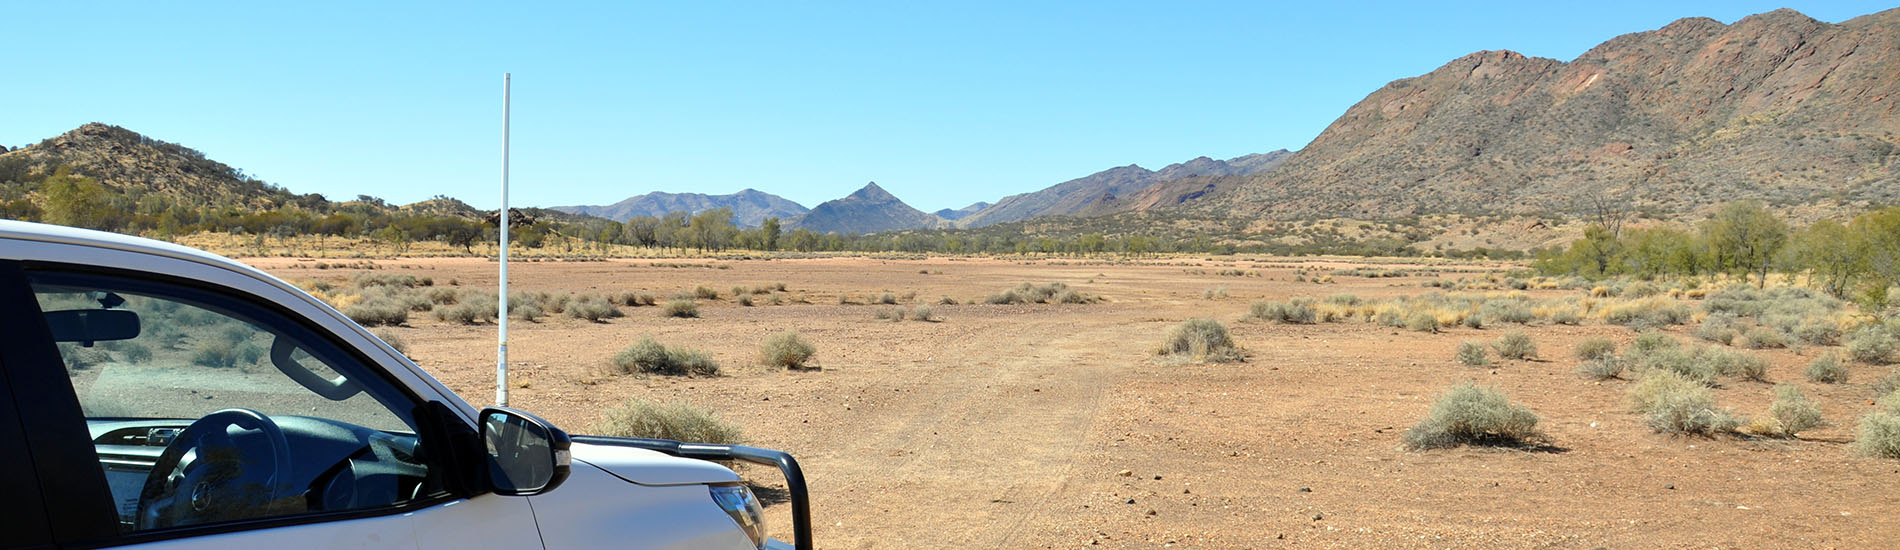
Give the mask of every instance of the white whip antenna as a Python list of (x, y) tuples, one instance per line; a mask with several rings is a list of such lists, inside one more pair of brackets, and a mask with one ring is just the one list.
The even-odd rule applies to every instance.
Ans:
[(511, 73), (504, 73), (503, 100), (503, 120), (501, 196), (499, 215), (499, 299), (496, 403), (500, 406), (508, 406), (508, 366), (507, 343), (509, 311), (508, 278), (509, 230), (510, 225), (508, 199), (509, 177), (509, 138)]

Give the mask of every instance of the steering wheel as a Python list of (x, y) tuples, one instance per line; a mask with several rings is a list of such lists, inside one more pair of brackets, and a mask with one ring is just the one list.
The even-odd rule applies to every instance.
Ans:
[(292, 492), (289, 487), (291, 457), (285, 434), (271, 418), (252, 409), (234, 408), (214, 412), (193, 422), (175, 438), (161, 454), (147, 478), (140, 496), (135, 523), (140, 530), (276, 515)]

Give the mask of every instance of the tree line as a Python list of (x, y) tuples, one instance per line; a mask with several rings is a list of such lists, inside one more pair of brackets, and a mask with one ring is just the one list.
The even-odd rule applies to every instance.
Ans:
[(1830, 219), (1822, 219), (1804, 227), (1793, 227), (1757, 201), (1743, 201), (1722, 205), (1713, 216), (1689, 229), (1661, 227), (1624, 230), (1614, 223), (1595, 223), (1587, 228), (1583, 237), (1563, 249), (1542, 252), (1534, 264), (1544, 274), (1597, 278), (1627, 276), (1648, 279), (1662, 277), (1691, 277), (1721, 274), (1737, 275), (1762, 287), (1773, 273), (1805, 276), (1809, 284), (1834, 296), (1885, 306), (1889, 289), (1900, 281), (1900, 207), (1890, 207), (1861, 214), (1846, 223)]

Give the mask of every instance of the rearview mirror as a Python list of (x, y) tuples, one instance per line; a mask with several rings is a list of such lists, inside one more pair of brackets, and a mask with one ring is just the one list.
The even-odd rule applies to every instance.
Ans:
[(490, 485), (498, 495), (533, 495), (553, 490), (568, 476), (570, 469), (570, 441), (568, 435), (540, 418), (526, 412), (504, 407), (488, 407), (481, 411), (481, 436), (486, 452)]
[(80, 310), (61, 310), (44, 312), (46, 323), (56, 342), (80, 342), (86, 345), (99, 341), (128, 340), (140, 335), (140, 319), (136, 313), (124, 310), (84, 309)]

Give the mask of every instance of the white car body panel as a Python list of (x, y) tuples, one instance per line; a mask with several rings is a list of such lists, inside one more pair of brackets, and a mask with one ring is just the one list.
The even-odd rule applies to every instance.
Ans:
[(642, 486), (631, 484), (601, 469), (578, 461), (573, 464), (570, 476), (559, 489), (546, 494), (528, 497), (538, 517), (557, 519), (562, 527), (553, 529), (543, 524), (542, 538), (547, 548), (596, 548), (609, 547), (663, 550), (754, 549), (752, 541), (725, 512), (716, 506), (706, 485)]
[(652, 450), (623, 447), (593, 445), (574, 443), (570, 449), (576, 462), (587, 462), (627, 482), (650, 486), (661, 486), (691, 484), (734, 483), (742, 480), (736, 473), (722, 466), (704, 461), (679, 459)]
[[(415, 511), (372, 517), (225, 533), (124, 546), (142, 549), (187, 549), (326, 548), (402, 549), (550, 548), (628, 547), (666, 549), (751, 549), (754, 543), (712, 499), (706, 484), (740, 482), (739, 475), (717, 464), (640, 449), (574, 444), (571, 475), (561, 487), (533, 497), (512, 497), (489, 494), (446, 502)], [(97, 231), (0, 219), (0, 259), (103, 266), (173, 276), (235, 291), (283, 307), (354, 347), (423, 400), (439, 400), (459, 412), (472, 427), (478, 411), (414, 363), (333, 308), (279, 278), (227, 258), (170, 243)], [(787, 547), (772, 540), (772, 548)]]

